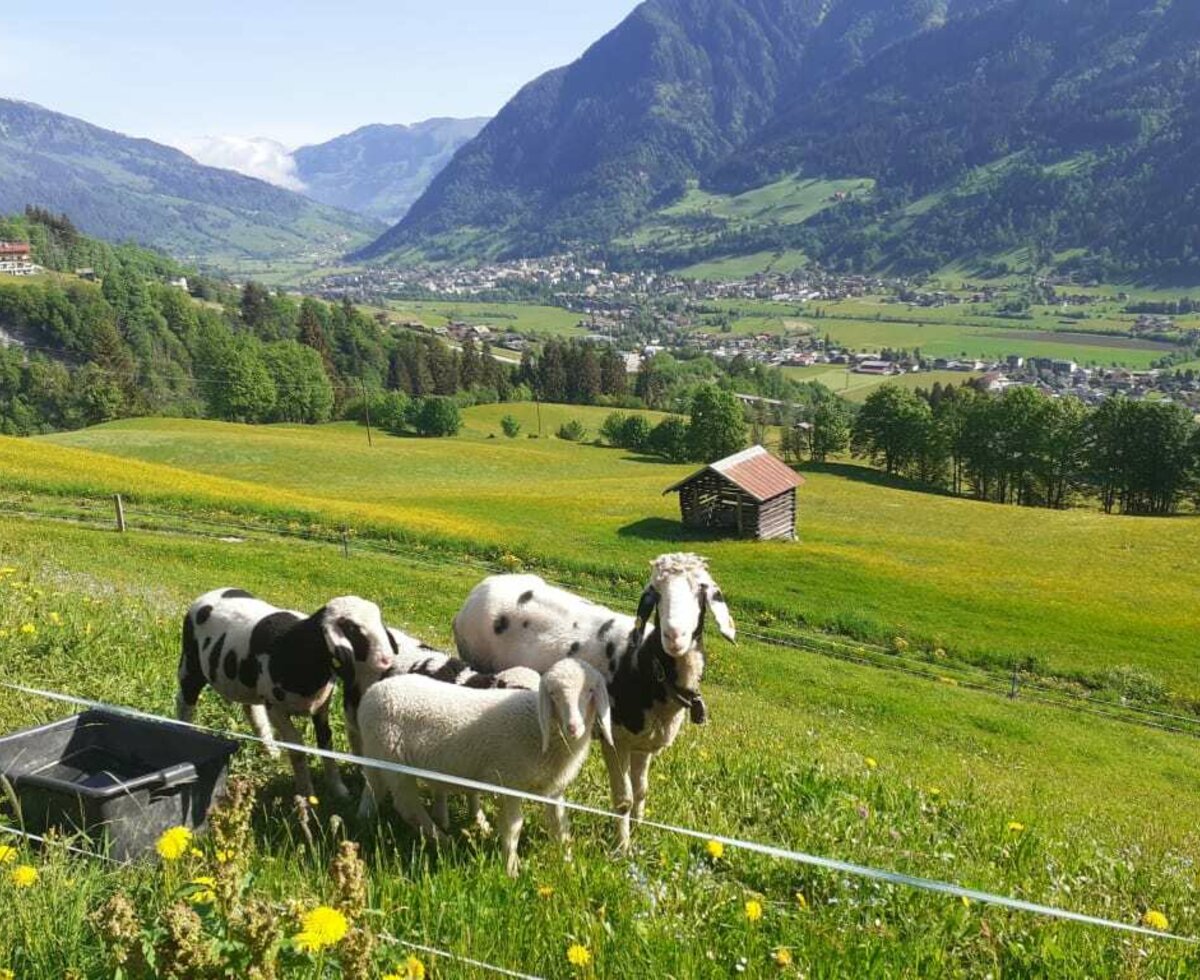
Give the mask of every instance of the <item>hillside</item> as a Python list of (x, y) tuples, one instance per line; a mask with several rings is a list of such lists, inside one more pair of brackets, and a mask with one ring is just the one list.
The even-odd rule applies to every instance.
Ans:
[(246, 259), (303, 258), (311, 262), (334, 256), (366, 240), (378, 228), (371, 219), (318, 204), (292, 192), (232, 172), (202, 166), (182, 152), (147, 140), (128, 137), (28, 103), (0, 99), (0, 212), (20, 212), (29, 204), (68, 214), (83, 231), (111, 241), (131, 241), (160, 248), (188, 261), (217, 264)]
[(390, 223), (398, 221), (449, 161), (458, 148), (477, 134), (486, 122), (485, 118), (435, 118), (409, 125), (369, 125), (323, 143), (301, 147), (291, 154), (296, 166), (295, 175), (302, 183), (301, 194), (319, 202)]
[[(534, 253), (582, 243), (606, 245), (615, 262), (678, 266), (748, 254), (791, 251), (839, 268), (926, 272), (950, 265), (1003, 273), (1003, 255), (1032, 246), (1037, 265), (1074, 268), (1093, 278), (1197, 281), (1199, 184), (1193, 167), (1200, 96), (1200, 9), (1182, 0), (1067, 0), (1047, 5), (1008, 0), (935, 0), (901, 5), (860, 0), (813, 4), (774, 0), (724, 0), (717, 4), (649, 0), (575, 62), (531, 82), (465, 147), (400, 223), (361, 254), (444, 257)], [(876, 192), (795, 221), (715, 226), (693, 219), (672, 236), (647, 233), (688, 203), (694, 184), (725, 202), (782, 181), (850, 181), (875, 180)]]
[(474, 233), (470, 240), (516, 251), (553, 249), (570, 240), (603, 241), (627, 229), (657, 201), (677, 195), (686, 181), (715, 166), (769, 121), (801, 83), (805, 51), (815, 47), (844, 69), (925, 23), (943, 3), (931, 0), (906, 5), (899, 15), (888, 0), (841, 0), (845, 15), (826, 16), (830, 4), (801, 0), (648, 0), (572, 65), (551, 71), (525, 86), (452, 161), (399, 225), (361, 253), (372, 258), (415, 245), (462, 251), (463, 230)]

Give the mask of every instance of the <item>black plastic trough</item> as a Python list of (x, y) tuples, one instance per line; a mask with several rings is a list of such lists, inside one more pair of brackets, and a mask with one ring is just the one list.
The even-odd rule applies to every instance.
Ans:
[(236, 742), (211, 735), (98, 710), (90, 710), (64, 720), (0, 737), (0, 776), (12, 784), (19, 801), (23, 828), (39, 834), (50, 828), (89, 835), (117, 860), (128, 861), (150, 852), (163, 830), (180, 825), (196, 830), (202, 827), (212, 802), (223, 792), (230, 758), (238, 747)]

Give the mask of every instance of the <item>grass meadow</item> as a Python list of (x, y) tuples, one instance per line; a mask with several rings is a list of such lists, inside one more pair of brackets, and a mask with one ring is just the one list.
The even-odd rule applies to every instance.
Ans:
[[(1200, 523), (1007, 508), (916, 493), (848, 463), (809, 469), (800, 494), (800, 542), (758, 544), (685, 535), (665, 487), (690, 470), (602, 447), (538, 437), (533, 404), (469, 408), (463, 433), (452, 441), (375, 437), (352, 425), (247, 427), (183, 420), (133, 420), (36, 440), (0, 439), (0, 646), (4, 677), (167, 714), (172, 707), (180, 615), (194, 596), (219, 585), (239, 585), (282, 605), (307, 610), (348, 591), (379, 601), (389, 622), (445, 647), (456, 606), (488, 567), (521, 566), (632, 606), (649, 559), (663, 550), (694, 549), (708, 555), (741, 629), (736, 648), (713, 636), (705, 684), (711, 723), (688, 727), (652, 771), (650, 819), (964, 884), (1135, 923), (1154, 910), (1185, 935), (1200, 931), (1195, 820), (1200, 741), (1023, 697), (1013, 701), (959, 682), (960, 668), (1003, 679), (1016, 661), (1064, 684), (1083, 678), (1130, 697), (1151, 691), (1180, 711), (1197, 698), (1194, 643)], [(519, 879), (506, 879), (495, 842), (470, 834), (436, 853), (422, 848), (395, 820), (357, 828), (350, 810), (322, 797), (305, 822), (292, 808), (287, 766), (244, 748), (235, 766), (258, 781), (245, 887), (264, 901), (307, 908), (332, 899), (327, 864), (340, 834), (360, 840), (368, 867), (367, 919), (375, 931), (541, 976), (1188, 977), (1200, 967), (1197, 949), (1170, 940), (1123, 936), (792, 864), (643, 828), (628, 859), (612, 855), (612, 830), (601, 817), (575, 818), (575, 861), (565, 865), (530, 813)], [(83, 858), (21, 850), (12, 863), (37, 868), (39, 881), (23, 890), (0, 868), (0, 967), (21, 976), (112, 975), (92, 914), (119, 889), (152, 921), (217, 861), (208, 843), (180, 865), (117, 869)], [(827, 637), (864, 654), (889, 645), (881, 669), (769, 642), (782, 628)], [(341, 953), (311, 958), (289, 947), (297, 916), (278, 916), (283, 976), (335, 976)], [(64, 708), (0, 690), (0, 732), (62, 716)], [(597, 753), (569, 797), (604, 807), (608, 785)], [(543, 433), (576, 416), (595, 433), (605, 410), (542, 405)], [(124, 493), (132, 532), (122, 535), (89, 523), (107, 515), (105, 493)], [(240, 714), (207, 693), (200, 701), (201, 723), (245, 729)], [(430, 976), (486, 976), (462, 964), (419, 954)], [(302, 534), (353, 529), (350, 555)], [(381, 944), (373, 952), (376, 976), (404, 961), (405, 951)], [(499, 417), (512, 413), (524, 424), (517, 440), (500, 436)], [(569, 946), (587, 949), (589, 964), (569, 963)], [(220, 910), (205, 913), (204, 927), (219, 930)]]

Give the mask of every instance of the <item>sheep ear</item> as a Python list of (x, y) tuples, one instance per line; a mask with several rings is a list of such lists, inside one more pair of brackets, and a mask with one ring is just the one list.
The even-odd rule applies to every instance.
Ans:
[(635, 630), (640, 631), (639, 640), (643, 639), (648, 631), (650, 621), (660, 597), (658, 591), (652, 585), (648, 585), (640, 598), (636, 615)]
[(602, 739), (610, 748), (614, 746), (612, 728), (610, 703), (606, 687), (598, 685), (593, 688), (591, 696), (592, 703), (595, 713), (595, 724), (599, 729)]
[(730, 642), (736, 644), (736, 630), (731, 614), (720, 589), (714, 583), (710, 583), (706, 591), (706, 601), (721, 634)]
[(538, 720), (542, 738), (542, 750), (543, 754), (548, 752), (550, 745), (550, 740), (554, 724), (554, 705), (548, 689), (543, 681), (539, 686), (538, 693)]
[(354, 658), (354, 649), (352, 644), (341, 626), (341, 622), (337, 617), (329, 615), (323, 608), (318, 614), (322, 632), (335, 669), (341, 671), (344, 666), (353, 662)]

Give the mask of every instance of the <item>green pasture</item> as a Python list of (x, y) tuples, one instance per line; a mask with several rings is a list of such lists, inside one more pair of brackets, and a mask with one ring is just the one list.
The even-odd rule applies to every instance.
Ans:
[[(654, 820), (929, 877), (1134, 923), (1153, 910), (1184, 935), (1200, 930), (1195, 866), (1198, 744), (1195, 740), (741, 640), (736, 648), (713, 638), (705, 687), (712, 715), (707, 727), (688, 726), (653, 769), (648, 816)], [(308, 846), (293, 804), (287, 765), (246, 747), (234, 766), (260, 783), (244, 859), (248, 894), (281, 910), (273, 918), (286, 977), (341, 976), (341, 947), (313, 957), (292, 950), (298, 912), (334, 900), (327, 863), (341, 835), (359, 841), (367, 864), (365, 924), (392, 937), (540, 976), (812, 977), (1117, 976), (1189, 977), (1200, 967), (1195, 948), (1165, 939), (1130, 937), (749, 854), (730, 846), (713, 858), (703, 842), (641, 827), (627, 858), (613, 855), (611, 825), (600, 817), (574, 817), (574, 861), (565, 864), (530, 812), (523, 840), (521, 877), (505, 878), (495, 842), (472, 832), (432, 853), (393, 818), (360, 827), (346, 806), (320, 795), (305, 823), (314, 841)], [(333, 546), (251, 533), (240, 540), (135, 530), (125, 534), (43, 519), (6, 518), (0, 525), (0, 650), (6, 678), (165, 714), (172, 711), (180, 615), (193, 596), (219, 585), (238, 585), (285, 606), (312, 610), (331, 595), (353, 592), (379, 601), (388, 622), (445, 646), (450, 616), (484, 569), (442, 557), (399, 559), (355, 548), (347, 559)], [(18, 850), (11, 863), (38, 869), (37, 883), (23, 890), (0, 874), (0, 966), (20, 977), (113, 975), (99, 935), (110, 924), (95, 914), (115, 891), (127, 894), (152, 929), (169, 906), (188, 902), (195, 876), (222, 874), (211, 844), (199, 840), (195, 853), (165, 868), (151, 862), (121, 869), (59, 851)], [(66, 708), (0, 690), (0, 732), (58, 718)], [(608, 784), (595, 751), (568, 798), (604, 808)], [(203, 724), (246, 730), (241, 713), (207, 692), (196, 719)], [(418, 951), (431, 977), (484, 977), (484, 971)], [(736, 567), (713, 558), (744, 631), (754, 614), (738, 604)], [(408, 951), (381, 941), (373, 954), (374, 976), (402, 965)], [(571, 944), (587, 949), (591, 964), (574, 968), (566, 958)], [(202, 931), (221, 927), (221, 906), (203, 911)], [(642, 541), (634, 565), (658, 550)], [(561, 514), (560, 533), (578, 520)]]
[(959, 385), (979, 376), (979, 372), (949, 371), (933, 371), (887, 376), (877, 376), (855, 373), (847, 368), (828, 365), (814, 365), (809, 367), (783, 368), (785, 374), (797, 380), (819, 382), (851, 402), (860, 403), (874, 390), (884, 383), (896, 384), (902, 387), (930, 389), (936, 383), (943, 385)]
[(484, 325), (494, 332), (516, 331), (525, 334), (582, 337), (586, 331), (579, 329), (580, 314), (559, 307), (524, 303), (495, 303), (479, 302), (398, 300), (389, 304), (388, 311), (393, 317), (421, 321), (426, 327), (444, 326), (454, 319), (474, 325)]
[(726, 256), (705, 260), (674, 271), (683, 278), (714, 280), (733, 280), (742, 279), (760, 273), (786, 273), (805, 266), (808, 259), (804, 252), (797, 250), (764, 251), (740, 255)]
[[(548, 438), (562, 419), (577, 417), (595, 433), (605, 410), (542, 406), (543, 438), (527, 438), (537, 432), (537, 406), (513, 404), (466, 410), (467, 429), (454, 440), (380, 437), (368, 448), (364, 430), (353, 425), (248, 427), (199, 421), (136, 420), (29, 441), (0, 439), (0, 480), (8, 487), (68, 494), (124, 492), (137, 500), (351, 526), (463, 552), (516, 555), (542, 566), (637, 582), (648, 555), (670, 550), (697, 550), (711, 557), (724, 588), (759, 625), (816, 628), (884, 643), (902, 635), (915, 648), (1006, 675), (1015, 663), (1048, 677), (1121, 692), (1135, 682), (1169, 702), (1198, 698), (1193, 601), (1200, 584), (1200, 520), (1108, 517), (1089, 507), (1059, 512), (994, 505), (920, 492), (847, 462), (807, 468), (799, 499), (799, 542), (767, 544), (717, 538), (687, 530), (679, 522), (676, 498), (662, 491), (693, 469), (618, 450)], [(499, 417), (511, 413), (524, 425), (513, 441), (499, 435)]]

